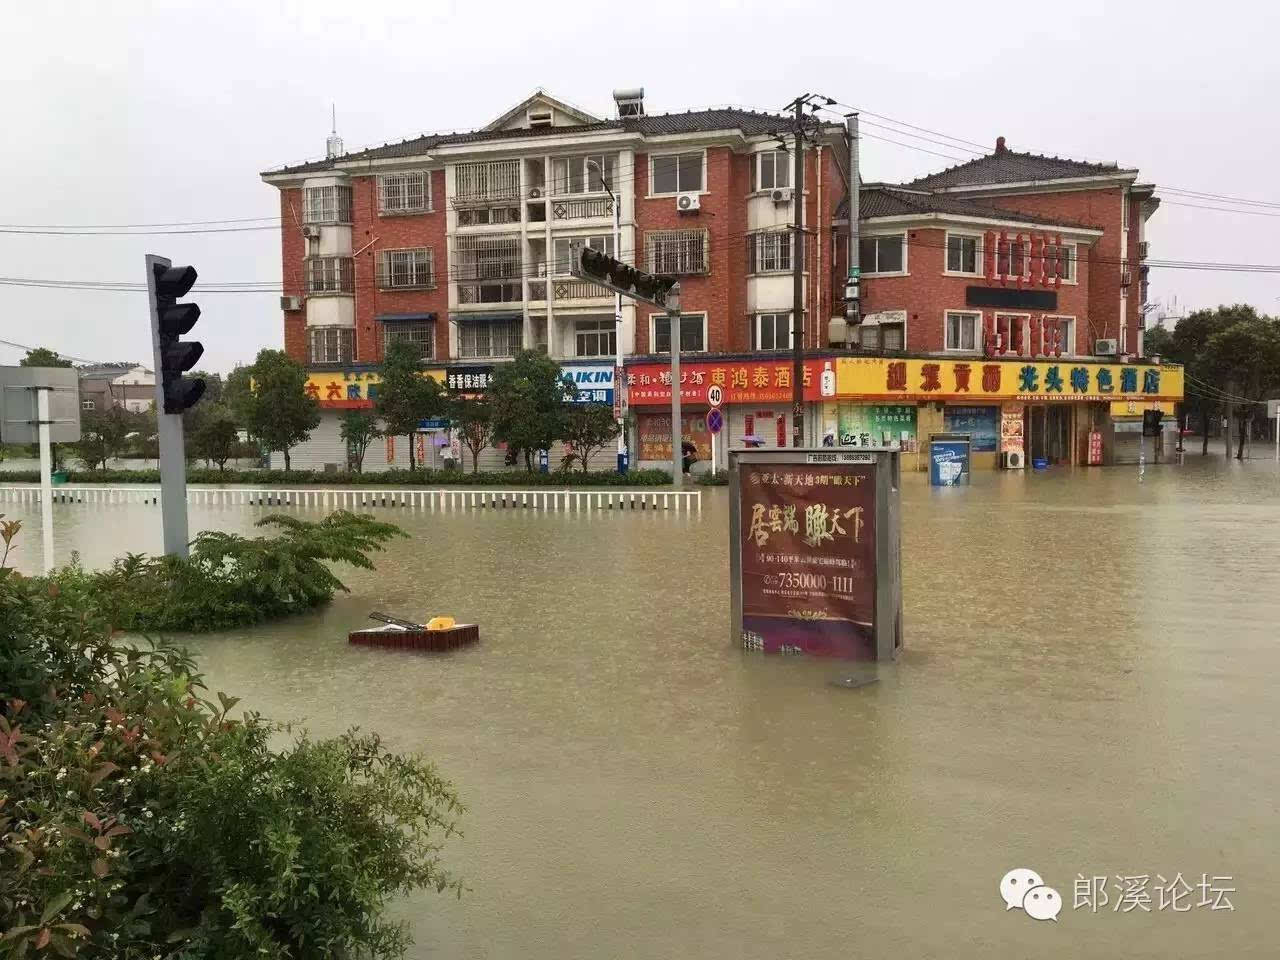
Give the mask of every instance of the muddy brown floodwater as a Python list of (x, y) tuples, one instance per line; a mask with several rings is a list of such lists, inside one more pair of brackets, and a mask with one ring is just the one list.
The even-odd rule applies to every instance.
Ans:
[[(852, 672), (845, 664), (745, 655), (728, 644), (726, 490), (707, 491), (702, 514), (401, 513), (398, 518), (412, 535), (378, 558), (376, 573), (345, 572), (353, 593), (307, 619), (189, 640), (211, 682), (274, 718), (299, 720), (325, 736), (357, 724), (435, 760), (466, 798), (465, 836), (447, 847), (448, 862), (471, 886), (461, 901), (423, 893), (398, 909), (413, 925), (413, 957), (845, 958), (854, 957), (1273, 957), (1277, 955), (1280, 623), (1280, 474), (1271, 462), (1231, 464), (1189, 456), (1186, 466), (1153, 466), (1139, 485), (1135, 468), (976, 475), (972, 487), (932, 490), (914, 475), (904, 485), (905, 655), (868, 687), (838, 690), (827, 681)], [(57, 507), (58, 550), (78, 549), (93, 566), (123, 551), (159, 548), (159, 509), (141, 506)], [(348, 646), (344, 636), (374, 608), (419, 618), (442, 612), (482, 624), (481, 645), (442, 656)], [(1004, 909), (997, 883), (1014, 866), (1035, 869), (1066, 901), (1056, 924)], [(242, 530), (263, 510), (193, 508), (193, 525)], [(1076, 877), (1106, 877), (1107, 906), (1076, 908)], [(1148, 877), (1149, 910), (1119, 901), (1119, 877)], [(38, 518), (29, 516), (19, 566), (38, 565)], [(1173, 885), (1179, 872), (1193, 890), (1160, 908), (1157, 874)], [(1206, 878), (1236, 909), (1210, 910)]]

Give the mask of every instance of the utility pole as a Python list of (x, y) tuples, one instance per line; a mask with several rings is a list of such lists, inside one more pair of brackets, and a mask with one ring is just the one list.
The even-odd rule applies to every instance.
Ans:
[(807, 95), (794, 100), (793, 244), (792, 257), (793, 283), (792, 365), (793, 433), (792, 447), (798, 448), (804, 445), (803, 351), (803, 316), (804, 312), (803, 257), (805, 250), (804, 213), (804, 107), (809, 99)]
[[(614, 376), (614, 389), (616, 418), (619, 430), (617, 445), (617, 473), (626, 474), (628, 466), (626, 431), (621, 402), (623, 383), (623, 337), (622, 294), (615, 291), (615, 319), (616, 356)], [(603, 168), (598, 161), (587, 159), (587, 164), (598, 171), (602, 185), (609, 195), (613, 209), (613, 231), (614, 245), (613, 256), (621, 260), (621, 198), (615, 194)]]
[(860, 176), (858, 113), (852, 113), (846, 119), (846, 131), (849, 142), (849, 180), (848, 184), (849, 218), (847, 234), (848, 250), (848, 264), (845, 294), (846, 305), (845, 312), (846, 320), (856, 326), (860, 321)]
[(666, 294), (666, 307), (670, 333), (671, 377), (671, 406), (673, 451), (672, 466), (673, 486), (677, 491), (683, 487), (683, 440), (682, 429), (680, 369), (681, 324), (680, 307), (680, 285), (677, 281)]

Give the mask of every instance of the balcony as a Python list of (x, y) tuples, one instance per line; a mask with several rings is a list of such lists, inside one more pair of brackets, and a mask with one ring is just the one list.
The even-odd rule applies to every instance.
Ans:
[(607, 197), (593, 198), (570, 199), (563, 197), (556, 197), (551, 202), (551, 211), (553, 219), (559, 221), (580, 219), (603, 218), (613, 217), (613, 200)]
[(556, 278), (551, 282), (553, 296), (556, 301), (609, 297), (613, 295), (609, 290), (596, 284), (574, 278)]
[(522, 301), (521, 280), (494, 280), (492, 281), (460, 282), (456, 284), (458, 305), (464, 305), (506, 303), (518, 303)]
[(455, 168), (454, 191), (451, 201), (455, 207), (490, 205), (496, 203), (511, 203), (520, 201), (520, 181), (519, 160), (505, 160), (486, 162), (462, 163)]

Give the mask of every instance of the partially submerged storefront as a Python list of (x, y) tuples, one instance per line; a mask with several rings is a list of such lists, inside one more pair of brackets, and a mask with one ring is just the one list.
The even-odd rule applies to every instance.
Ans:
[(1102, 363), (1057, 359), (1021, 360), (858, 357), (840, 357), (837, 366), (837, 397), (822, 404), (823, 431), (834, 432), (839, 446), (898, 445), (905, 451), (904, 467), (920, 470), (928, 468), (925, 451), (930, 433), (967, 433), (971, 436), (973, 469), (1031, 466), (1037, 459), (1049, 464), (1111, 463), (1125, 448), (1115, 440), (1129, 428), (1115, 429), (1118, 411), (1133, 408), (1140, 423), (1142, 406), (1162, 405), (1168, 412), (1183, 393), (1182, 368), (1170, 365)]
[[(707, 427), (713, 387), (718, 388), (725, 423), (715, 445), (718, 468), (728, 468), (727, 448), (748, 446), (769, 449), (791, 446), (792, 362), (789, 356), (764, 357), (755, 354), (711, 360), (692, 360), (682, 357), (680, 375), (682, 437), (695, 445), (699, 462), (709, 464), (711, 457), (711, 435)], [(639, 468), (667, 466), (671, 461), (671, 386), (669, 361), (647, 361), (625, 365), (628, 405), (634, 415), (633, 464)], [(836, 397), (836, 357), (807, 358), (803, 365), (802, 382), (805, 412), (806, 446), (823, 444), (821, 401)]]

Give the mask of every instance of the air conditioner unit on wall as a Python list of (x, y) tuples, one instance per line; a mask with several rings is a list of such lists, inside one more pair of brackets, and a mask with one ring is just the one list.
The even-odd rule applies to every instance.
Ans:
[(700, 195), (691, 193), (679, 194), (676, 199), (676, 207), (679, 212), (692, 212), (700, 210)]
[(318, 239), (321, 235), (321, 228), (317, 225), (307, 224), (302, 227), (302, 233), (304, 238)]
[(792, 190), (787, 188), (772, 189), (771, 196), (772, 201), (776, 204), (792, 203), (794, 194)]
[(1025, 456), (1023, 451), (1017, 450), (1010, 450), (1002, 453), (1001, 464), (1004, 469), (1017, 470), (1025, 469)]
[(296, 311), (302, 308), (302, 301), (301, 297), (295, 296), (280, 296), (280, 308), (284, 311)]
[(1095, 344), (1094, 355), (1103, 356), (1115, 355), (1118, 351), (1118, 341), (1113, 338), (1109, 339), (1096, 339)]
[(530, 189), (529, 194), (529, 199), (540, 199), (543, 194), (541, 188), (535, 187)]

